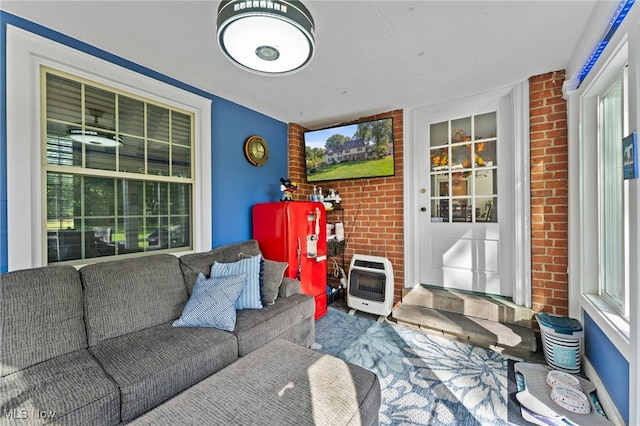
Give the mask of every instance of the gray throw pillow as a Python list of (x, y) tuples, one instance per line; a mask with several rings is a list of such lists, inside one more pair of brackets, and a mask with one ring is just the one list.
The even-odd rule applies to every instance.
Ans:
[(279, 293), (279, 288), (282, 282), (283, 276), (288, 264), (287, 262), (280, 262), (264, 259), (263, 264), (262, 278), (263, 286), (263, 293), (265, 302), (269, 305), (273, 305)]

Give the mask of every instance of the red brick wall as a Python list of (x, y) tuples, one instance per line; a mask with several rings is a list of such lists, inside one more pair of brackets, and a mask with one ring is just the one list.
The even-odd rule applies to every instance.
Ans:
[[(394, 294), (394, 303), (400, 302), (404, 283), (403, 228), (403, 119), (402, 110), (397, 110), (370, 117), (365, 117), (355, 122), (392, 117), (394, 121), (394, 130), (395, 176), (389, 177), (345, 180), (322, 182), (323, 192), (331, 188), (338, 191), (342, 200), (346, 243), (344, 270), (347, 274), (349, 264), (354, 253), (388, 257), (393, 265), (395, 289)], [(298, 183), (299, 188), (294, 195), (295, 200), (309, 199), (314, 185), (306, 183), (303, 133), (305, 129), (299, 125), (291, 123), (289, 127), (289, 178)], [(328, 221), (332, 223), (340, 220), (339, 212), (328, 213)], [(329, 268), (329, 276), (333, 274), (333, 268)], [(337, 261), (341, 262), (341, 258), (335, 257)]]
[(531, 210), (532, 242), (532, 308), (537, 311), (542, 311), (558, 315), (568, 315), (568, 233), (568, 162), (566, 102), (562, 97), (562, 86), (565, 79), (564, 70), (530, 77), (530, 116)]
[[(568, 203), (568, 164), (566, 103), (562, 96), (562, 86), (565, 78), (563, 70), (530, 77), (531, 183), (532, 264), (532, 306), (533, 310), (568, 316), (568, 243), (567, 239)], [(350, 235), (345, 257), (347, 267), (354, 252), (389, 257), (394, 267), (395, 283), (395, 302), (400, 301), (404, 284), (403, 231), (403, 151), (402, 110), (396, 110), (376, 117), (394, 116), (394, 139), (396, 176), (387, 178), (367, 179), (327, 182), (323, 188), (335, 188), (340, 192), (345, 210), (345, 234)], [(305, 129), (295, 124), (289, 124), (289, 177), (299, 183), (300, 188), (296, 194), (296, 199), (307, 199), (314, 187), (305, 182), (303, 133)], [(362, 201), (357, 217), (356, 213), (360, 199)]]

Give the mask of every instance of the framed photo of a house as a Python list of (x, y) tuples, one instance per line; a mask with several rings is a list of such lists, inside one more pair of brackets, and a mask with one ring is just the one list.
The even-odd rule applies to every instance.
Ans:
[(628, 136), (623, 139), (623, 167), (624, 179), (636, 179), (639, 175), (638, 171), (639, 167), (638, 158), (637, 133), (633, 132)]
[(395, 172), (394, 165), (393, 119), (389, 117), (352, 124), (335, 126), (328, 128), (308, 131), (304, 133), (306, 174), (307, 182), (314, 182), (376, 177), (393, 176)]

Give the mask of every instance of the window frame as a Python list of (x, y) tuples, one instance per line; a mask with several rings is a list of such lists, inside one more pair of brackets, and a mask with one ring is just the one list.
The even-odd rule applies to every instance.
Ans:
[[(42, 236), (42, 230), (46, 225), (46, 219), (43, 215), (42, 197), (43, 191), (41, 161), (41, 126), (40, 119), (43, 107), (40, 97), (40, 67), (45, 66), (185, 111), (194, 115), (194, 148), (193, 161), (195, 185), (193, 200), (193, 250), (173, 253), (177, 255), (188, 252), (210, 250), (212, 238), (211, 231), (211, 100), (156, 78), (158, 74), (148, 71), (148, 75), (102, 59), (13, 26), (7, 24), (7, 72), (6, 76), (7, 82), (7, 221), (8, 271), (46, 265), (46, 248)], [(99, 260), (92, 258), (85, 261), (92, 263)]]
[[(118, 241), (114, 241), (114, 253), (107, 255), (102, 253), (87, 257), (86, 238), (80, 238), (80, 259), (62, 260), (50, 262), (48, 253), (46, 261), (50, 264), (79, 264), (95, 261), (137, 256), (143, 253), (177, 252), (191, 250), (193, 239), (193, 194), (195, 181), (193, 171), (193, 162), (194, 146), (193, 133), (195, 117), (189, 112), (149, 100), (115, 88), (84, 79), (44, 66), (40, 68), (42, 112), (41, 122), (42, 180), (41, 188), (48, 188), (48, 179), (49, 173), (85, 178), (104, 178), (116, 181), (130, 181), (141, 182), (144, 188), (148, 183), (171, 184), (186, 184), (190, 186), (188, 223), (189, 237), (189, 247), (150, 249), (141, 246), (132, 253), (119, 253), (117, 249)], [(101, 91), (113, 95), (115, 116), (117, 116), (121, 97), (131, 99), (142, 103), (145, 127), (147, 123), (147, 112), (149, 108), (160, 108), (169, 112), (169, 117), (176, 113), (189, 116), (189, 165), (188, 176), (180, 177), (173, 173), (166, 175), (156, 175), (149, 172), (148, 156), (151, 143), (165, 145), (169, 153), (167, 157), (167, 171), (171, 170), (173, 151), (187, 145), (177, 144), (172, 138), (171, 118), (167, 117), (167, 141), (156, 140), (149, 136), (146, 129), (142, 129), (142, 135), (131, 136), (142, 141), (144, 153), (141, 160), (144, 165), (145, 172), (134, 172), (122, 170), (120, 163), (121, 148), (107, 148), (108, 157), (113, 159), (114, 170), (90, 167), (89, 160), (94, 160), (87, 151), (91, 145), (79, 144), (75, 146), (80, 148), (81, 162), (77, 164), (58, 164), (49, 162), (49, 123), (61, 123), (66, 126), (77, 124), (66, 120), (62, 122), (48, 115), (57, 111), (48, 111), (49, 93), (46, 89), (49, 76), (54, 79), (63, 79), (77, 84), (80, 89), (80, 105), (85, 105), (88, 88)], [(47, 190), (42, 193), (43, 216), (46, 224), (42, 232), (43, 244), (48, 251), (49, 225), (50, 216), (48, 211)], [(112, 232), (118, 232), (118, 221), (126, 220), (127, 215), (118, 214), (117, 204), (114, 199)], [(81, 223), (99, 220), (82, 211), (72, 219)], [(114, 117), (114, 130), (116, 137), (129, 137), (118, 124), (119, 120)], [(78, 126), (92, 126), (85, 108)], [(147, 215), (143, 212), (142, 221), (143, 232), (146, 227)], [(76, 230), (82, 237), (87, 232), (86, 228)], [(85, 202), (84, 195), (81, 195), (81, 205)], [(168, 213), (170, 199), (166, 199)], [(167, 213), (167, 219), (174, 217)]]
[[(498, 185), (499, 166), (497, 162), (498, 132), (498, 109), (490, 108), (483, 112), (474, 112), (466, 115), (435, 122), (429, 124), (429, 175), (431, 192), (429, 198), (432, 222), (451, 224), (457, 223), (476, 224), (498, 223), (497, 208), (499, 196)], [(477, 132), (483, 120), (478, 117), (493, 116), (493, 136), (478, 137)], [(492, 192), (482, 194), (480, 173), (491, 173)], [(464, 202), (465, 210), (464, 220), (455, 220), (453, 204), (457, 202)], [(485, 163), (481, 153), (485, 144), (493, 145), (493, 151), (495, 158), (491, 158), (491, 164)], [(454, 140), (453, 135), (457, 128), (466, 121), (470, 135), (462, 134), (462, 140)], [(458, 156), (460, 151), (466, 151), (468, 165), (454, 164), (454, 157)], [(433, 128), (441, 137), (443, 128), (446, 134), (444, 143), (433, 142)], [(464, 183), (462, 193), (456, 194), (456, 183)], [(440, 186), (446, 183), (446, 190), (441, 193)], [(441, 208), (447, 212), (444, 218), (441, 213)], [(437, 163), (442, 157), (446, 157), (444, 161)], [(477, 212), (484, 213), (483, 221), (481, 216)]]
[[(619, 351), (628, 359), (630, 346), (630, 320), (621, 313), (601, 292), (600, 249), (601, 245), (600, 230), (600, 199), (598, 191), (587, 190), (587, 188), (600, 188), (598, 173), (592, 173), (599, 168), (598, 162), (600, 130), (598, 126), (600, 95), (605, 92), (619, 76), (628, 62), (629, 54), (629, 43), (625, 36), (607, 58), (603, 58), (603, 65), (581, 87), (579, 98), (579, 158), (579, 185), (581, 192), (579, 213), (580, 245), (580, 269), (578, 282), (580, 305), (609, 337)], [(627, 274), (630, 264), (627, 256), (623, 273)], [(631, 302), (627, 293), (627, 303)], [(622, 140), (619, 147), (622, 149)]]
[[(620, 210), (619, 224), (614, 225), (616, 235), (609, 235), (611, 231), (611, 194), (613, 190), (610, 183), (612, 179), (619, 180), (622, 175), (622, 138), (628, 134), (628, 90), (627, 65), (609, 78), (603, 90), (598, 94), (598, 158), (604, 160), (598, 162), (598, 186), (599, 194), (598, 209), (599, 215), (598, 220), (599, 262), (601, 266), (598, 289), (598, 295), (627, 321), (629, 320), (629, 283), (628, 264), (629, 260), (628, 219), (629, 197), (627, 181), (617, 182), (617, 188), (621, 193), (617, 195), (620, 205), (612, 207)], [(603, 100), (620, 83), (621, 96), (619, 105), (621, 114), (620, 142), (614, 147), (608, 146), (609, 141), (606, 133)], [(622, 281), (622, 297), (620, 301), (607, 290), (611, 288), (609, 284), (611, 280)], [(616, 148), (620, 157), (616, 159), (619, 164), (611, 164), (609, 152)], [(622, 255), (616, 257), (617, 265), (610, 265), (611, 250)], [(623, 238), (618, 248), (612, 247), (619, 237)], [(618, 170), (611, 170), (612, 166)]]

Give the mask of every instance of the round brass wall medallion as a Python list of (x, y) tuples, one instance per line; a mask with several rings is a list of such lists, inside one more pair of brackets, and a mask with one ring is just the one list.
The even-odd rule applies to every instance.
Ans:
[(244, 147), (244, 151), (246, 157), (250, 163), (256, 166), (261, 166), (266, 163), (269, 157), (269, 152), (267, 143), (262, 137), (258, 136), (250, 136), (246, 141)]

